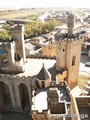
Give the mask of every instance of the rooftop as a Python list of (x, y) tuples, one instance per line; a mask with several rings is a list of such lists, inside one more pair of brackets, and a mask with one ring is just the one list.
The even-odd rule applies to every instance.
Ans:
[(34, 109), (39, 111), (37, 112), (42, 112), (42, 110), (47, 110), (48, 109), (47, 102), (47, 90), (45, 89), (38, 89), (36, 92), (36, 97), (35, 95), (34, 103), (33, 103), (35, 108)]
[[(38, 88), (36, 91), (36, 96), (34, 96), (33, 101), (34, 101), (33, 106), (34, 104), (34, 110), (38, 110), (38, 112), (42, 112), (42, 110), (47, 110), (48, 109), (47, 98), (47, 91), (50, 89), (48, 88)], [(57, 88), (59, 96), (59, 102), (66, 101), (66, 102), (70, 102), (70, 99), (65, 88), (60, 86), (57, 86)]]

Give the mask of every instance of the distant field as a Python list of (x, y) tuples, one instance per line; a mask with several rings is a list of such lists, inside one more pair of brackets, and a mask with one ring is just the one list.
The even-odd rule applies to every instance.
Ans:
[(36, 10), (31, 10), (33, 9), (29, 10), (25, 10), (19, 11), (20, 10), (12, 11), (1, 11), (0, 14), (0, 19), (10, 19), (21, 18), (32, 15), (38, 14), (44, 11), (45, 10), (38, 10), (40, 9)]
[(81, 11), (77, 10), (73, 12), (75, 13), (75, 14), (81, 17), (84, 17), (86, 15)]

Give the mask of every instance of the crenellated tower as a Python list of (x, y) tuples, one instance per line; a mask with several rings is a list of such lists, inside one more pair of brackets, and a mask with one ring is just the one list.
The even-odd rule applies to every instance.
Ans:
[(67, 71), (67, 75), (65, 79), (66, 80), (68, 84), (71, 89), (75, 87), (78, 83), (79, 67), (80, 62), (80, 58), (81, 48), (82, 38), (81, 34), (74, 34), (73, 28), (74, 26), (74, 16), (75, 15), (71, 14), (69, 16), (68, 14), (67, 21), (67, 28), (68, 26), (67, 31), (69, 31), (65, 34), (57, 35), (56, 39), (57, 47), (56, 62), (56, 68), (58, 71), (62, 69), (66, 69)]

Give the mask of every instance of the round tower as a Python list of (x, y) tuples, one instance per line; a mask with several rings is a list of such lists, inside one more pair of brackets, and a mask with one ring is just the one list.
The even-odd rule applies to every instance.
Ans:
[(68, 36), (71, 36), (73, 34), (74, 22), (74, 15), (73, 14), (69, 14), (67, 17), (67, 28), (68, 32), (67, 30)]

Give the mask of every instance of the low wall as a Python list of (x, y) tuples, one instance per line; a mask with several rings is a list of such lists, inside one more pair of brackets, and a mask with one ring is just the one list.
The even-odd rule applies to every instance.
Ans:
[(76, 100), (78, 107), (89, 107), (90, 101), (90, 96), (79, 96), (75, 98), (77, 99)]

